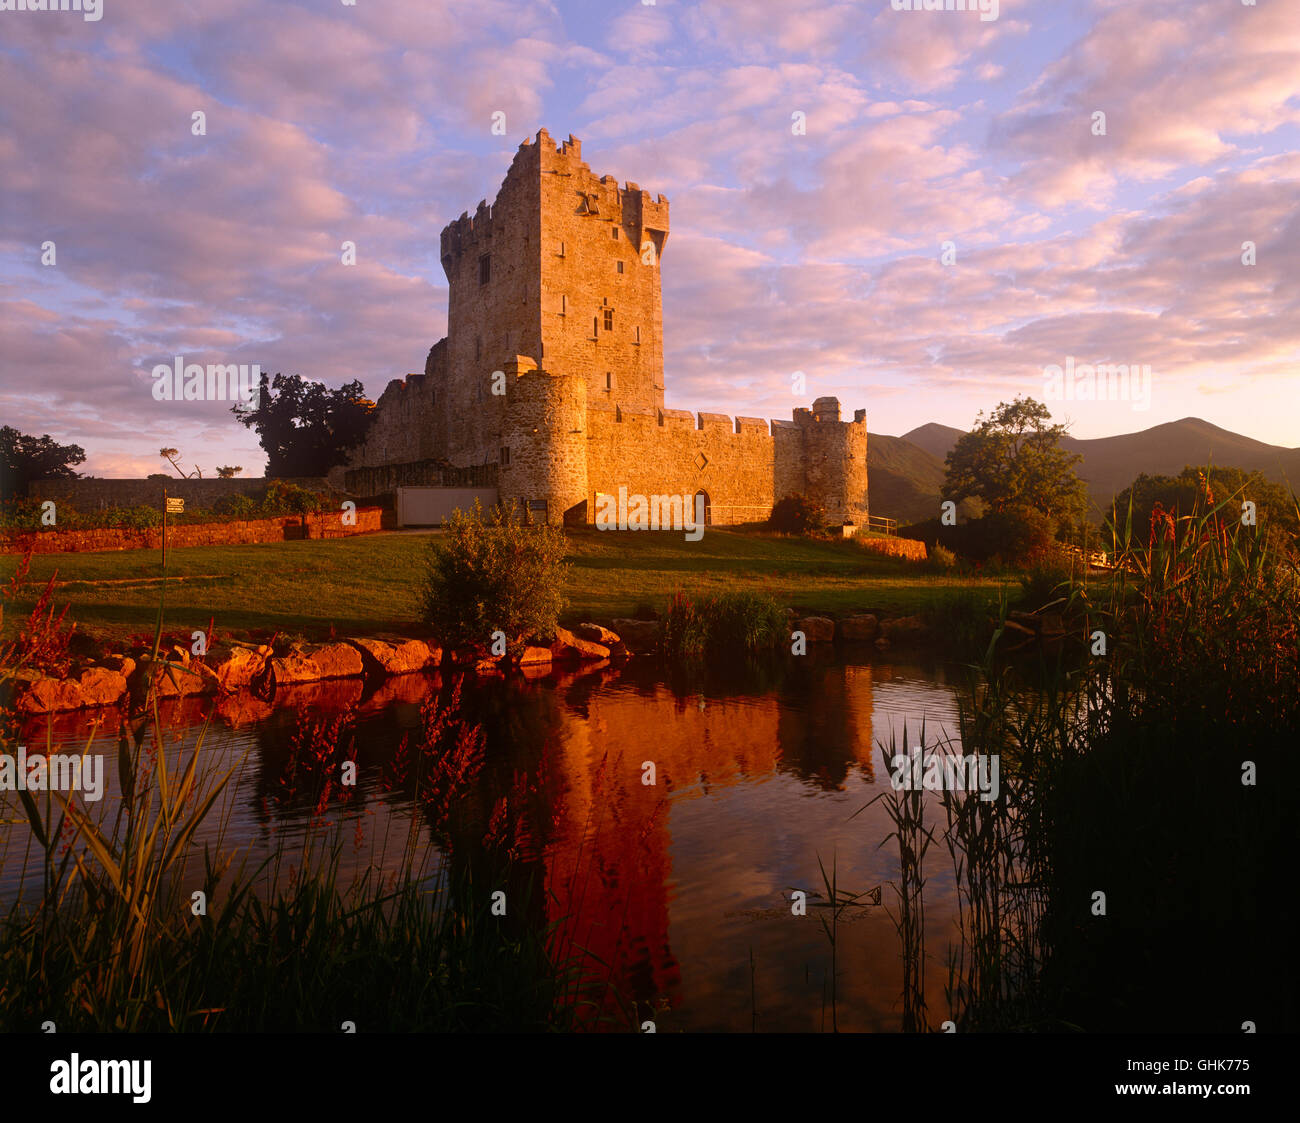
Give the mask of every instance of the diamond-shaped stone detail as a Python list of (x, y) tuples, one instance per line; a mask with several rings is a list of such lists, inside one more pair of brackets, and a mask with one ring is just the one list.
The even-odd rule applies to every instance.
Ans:
[(709, 461), (708, 457), (701, 451), (696, 455), (695, 462), (697, 469), (701, 471), (708, 465)]

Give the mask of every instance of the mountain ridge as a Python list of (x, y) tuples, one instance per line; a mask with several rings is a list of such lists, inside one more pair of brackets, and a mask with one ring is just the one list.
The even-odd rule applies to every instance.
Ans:
[[(1075, 469), (1086, 484), (1093, 515), (1107, 510), (1113, 497), (1141, 474), (1177, 476), (1186, 465), (1210, 464), (1260, 472), (1272, 481), (1300, 490), (1300, 448), (1273, 445), (1229, 431), (1202, 418), (1187, 417), (1131, 433), (1099, 438), (1062, 437), (1062, 447), (1083, 457)], [(965, 431), (930, 421), (897, 437), (872, 433), (868, 439), (869, 502), (872, 513), (898, 519), (903, 524), (936, 515), (945, 473), (944, 458)]]

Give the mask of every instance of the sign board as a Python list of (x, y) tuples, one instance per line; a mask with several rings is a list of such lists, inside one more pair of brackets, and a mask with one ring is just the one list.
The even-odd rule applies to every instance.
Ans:
[(184, 513), (184, 499), (168, 497), (166, 500), (166, 513), (171, 514), (179, 514)]

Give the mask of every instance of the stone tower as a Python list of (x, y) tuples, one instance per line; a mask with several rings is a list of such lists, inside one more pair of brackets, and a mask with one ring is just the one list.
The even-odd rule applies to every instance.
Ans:
[(446, 456), (456, 462), (491, 463), (499, 458), (498, 440), (505, 424), (504, 396), (493, 394), (493, 375), (521, 356), (531, 357), (543, 368), (584, 379), (591, 403), (614, 402), (633, 408), (663, 408), (664, 394), (660, 261), (668, 231), (668, 202), (661, 194), (655, 200), (631, 182), (622, 189), (611, 176), (597, 178), (581, 159), (581, 143), (572, 136), (557, 148), (544, 128), (520, 145), (493, 206), (482, 200), (472, 218), (467, 212), (441, 232), (440, 256), (449, 284), (447, 345), (442, 379), (443, 413), (458, 419), (446, 434)]

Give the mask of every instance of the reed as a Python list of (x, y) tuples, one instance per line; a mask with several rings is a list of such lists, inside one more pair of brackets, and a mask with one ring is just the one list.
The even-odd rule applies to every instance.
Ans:
[(1157, 510), (1142, 534), (1117, 512), (1110, 525), (1116, 568), (1105, 578), (1076, 579), (1059, 591), (1087, 656), (1041, 652), (1036, 666), (998, 659), (996, 633), (962, 698), (960, 744), (937, 741), (929, 751), (996, 754), (1002, 764), (999, 798), (986, 802), (975, 791), (887, 792), (883, 797), (900, 851), (897, 927), (905, 954), (903, 1008), (906, 1029), (935, 1028), (924, 1010), (926, 955), (916, 919), (924, 910), (924, 851), (940, 835), (949, 853), (960, 904), (960, 935), (949, 953), (946, 1017), (963, 1030), (1239, 1031), (1243, 1021), (1286, 1026), (1297, 1013), (1296, 975), (1288, 966), (1286, 925), (1268, 903), (1287, 893), (1296, 798), (1286, 766), (1300, 735), (1300, 598), (1295, 545), (1240, 524), (1241, 495), (1215, 500), (1206, 487), (1199, 508), (1181, 519)]

